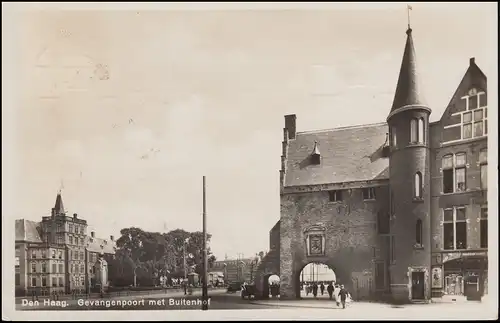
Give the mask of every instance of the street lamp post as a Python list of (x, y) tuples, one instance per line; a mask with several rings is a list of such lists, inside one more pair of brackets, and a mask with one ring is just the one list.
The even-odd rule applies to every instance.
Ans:
[(207, 272), (208, 268), (207, 249), (207, 236), (206, 227), (207, 223), (206, 218), (206, 179), (203, 175), (203, 274), (202, 297), (202, 310), (208, 310), (208, 301)]
[(184, 277), (184, 283), (183, 281), (184, 289), (184, 295), (188, 294), (187, 293), (187, 285), (186, 287), (187, 281), (187, 270), (186, 251), (186, 247), (189, 241), (189, 237), (184, 240), (183, 249), (183, 259)]

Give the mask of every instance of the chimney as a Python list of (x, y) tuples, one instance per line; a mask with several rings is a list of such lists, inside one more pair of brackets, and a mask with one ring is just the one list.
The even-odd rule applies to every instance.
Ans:
[(77, 213), (74, 213), (73, 216), (74, 219), (77, 219)]
[(95, 238), (95, 232), (93, 231), (91, 231), (91, 237), (94, 238)]
[(113, 241), (114, 241), (114, 236), (112, 235), (110, 235), (110, 240)]
[(471, 57), (470, 60), (470, 66), (475, 65), (475, 57)]
[(285, 129), (289, 130), (288, 131), (288, 138), (291, 139), (295, 139), (296, 135), (296, 115), (294, 114), (290, 115), (285, 115)]

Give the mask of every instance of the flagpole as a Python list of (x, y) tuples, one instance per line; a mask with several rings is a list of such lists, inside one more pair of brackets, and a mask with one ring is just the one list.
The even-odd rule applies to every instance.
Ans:
[(410, 10), (412, 10), (412, 7), (409, 5), (407, 5), (407, 9), (408, 25), (408, 29), (412, 28), (410, 26)]

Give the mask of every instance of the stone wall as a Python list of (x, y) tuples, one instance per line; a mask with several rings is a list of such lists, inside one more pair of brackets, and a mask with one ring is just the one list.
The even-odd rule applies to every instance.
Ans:
[[(291, 194), (285, 194), (281, 196), (280, 244), (280, 277), (281, 281), (280, 298), (296, 298), (299, 292), (300, 272), (308, 264), (312, 262), (319, 262), (327, 265), (335, 272), (338, 282), (344, 285), (352, 293), (356, 287), (360, 294), (370, 295), (372, 286), (363, 282), (359, 285), (359, 273), (363, 273), (367, 277), (372, 275), (373, 267), (373, 261), (376, 257), (375, 249), (381, 249), (377, 232), (377, 212), (387, 208), (389, 202), (382, 192), (387, 191), (387, 186), (376, 187), (376, 195), (384, 197), (374, 200), (364, 201), (361, 188), (342, 191), (342, 202), (330, 202), (328, 191)], [(304, 230), (320, 223), (325, 229), (325, 252), (323, 256), (307, 256)]]

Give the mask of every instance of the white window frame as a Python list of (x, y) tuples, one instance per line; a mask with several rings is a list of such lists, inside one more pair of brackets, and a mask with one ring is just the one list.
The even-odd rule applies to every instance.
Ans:
[[(466, 235), (466, 244), (464, 248), (460, 249), (457, 248), (457, 223), (466, 223), (466, 233), (467, 233), (468, 225), (469, 222), (467, 216), (467, 211), (465, 207), (466, 206), (461, 206), (457, 207), (449, 208), (442, 209), (443, 229), (442, 233), (443, 241), (443, 250), (466, 250), (469, 242), (467, 238), (467, 234)], [(446, 246), (445, 233), (444, 231), (445, 225), (443, 225), (448, 223), (452, 223), (453, 225), (453, 249), (448, 249)], [(458, 210), (462, 208), (465, 212), (465, 219), (463, 220), (457, 220), (457, 210)], [(444, 216), (446, 211), (450, 211), (448, 210), (452, 210), (453, 218), (451, 221), (446, 221)]]
[[(467, 168), (469, 167), (467, 154), (464, 152), (459, 152), (454, 154), (446, 154), (441, 157), (441, 164), (442, 186), (442, 193), (447, 194), (462, 193), (467, 191)], [(452, 192), (444, 192), (444, 171), (450, 169), (452, 170), (453, 180), (453, 188)], [(465, 182), (465, 187), (463, 191), (457, 191), (457, 182), (456, 178), (457, 174), (457, 169), (461, 169), (463, 168), (465, 172), (464, 176)], [(449, 156), (453, 157), (452, 158), (452, 167), (443, 167), (443, 162), (444, 158)], [(463, 165), (457, 166), (457, 162), (456, 157), (458, 155), (465, 155), (465, 164)]]
[[(444, 130), (445, 129), (456, 127), (460, 127), (460, 139), (453, 140), (442, 143), (445, 144), (457, 142), (466, 140), (470, 140), (478, 138), (486, 137), (488, 133), (487, 128), (487, 104), (481, 108), (481, 97), (485, 97), (486, 92), (482, 91), (471, 95), (467, 95), (460, 98), (466, 101), (466, 110), (462, 111), (451, 114), (452, 117), (459, 115), (460, 117), (460, 123), (444, 126)], [(481, 121), (483, 122), (483, 134), (480, 136), (475, 136), (475, 131), (474, 126), (476, 122), (474, 119), (474, 111), (478, 111), (483, 110), (483, 117)], [(470, 123), (472, 127), (471, 134), (471, 138), (464, 138), (464, 113), (472, 113), (471, 122), (467, 122), (466, 125)], [(478, 108), (471, 110), (469, 108), (469, 98), (477, 95)], [(471, 89), (470, 93), (474, 93), (475, 89)]]

